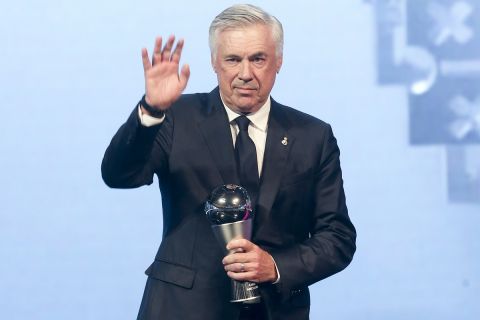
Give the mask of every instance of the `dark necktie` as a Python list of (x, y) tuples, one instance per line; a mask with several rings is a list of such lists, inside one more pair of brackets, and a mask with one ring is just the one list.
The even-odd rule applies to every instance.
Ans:
[(235, 153), (239, 175), (241, 185), (247, 190), (253, 202), (254, 202), (258, 191), (259, 181), (259, 176), (257, 162), (257, 157), (255, 145), (254, 143), (248, 134), (248, 129), (250, 121), (245, 115), (238, 117), (235, 120), (239, 128), (239, 132), (236, 139), (235, 148)]

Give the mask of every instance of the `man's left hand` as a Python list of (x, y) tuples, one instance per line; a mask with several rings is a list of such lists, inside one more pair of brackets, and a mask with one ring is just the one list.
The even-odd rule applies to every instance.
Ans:
[(265, 282), (273, 282), (277, 280), (277, 274), (274, 261), (271, 255), (253, 243), (245, 239), (234, 239), (227, 244), (227, 249), (230, 251), (234, 251), (234, 253), (227, 255), (222, 261), (229, 277), (238, 281), (249, 281), (258, 283)]

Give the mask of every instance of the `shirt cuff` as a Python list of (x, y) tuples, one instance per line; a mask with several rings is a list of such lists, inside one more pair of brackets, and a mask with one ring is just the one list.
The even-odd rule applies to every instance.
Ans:
[(161, 124), (164, 120), (165, 119), (165, 115), (164, 114), (161, 118), (157, 118), (143, 113), (141, 108), (139, 104), (138, 109), (138, 114), (140, 121), (141, 124), (146, 127), (149, 127)]
[(275, 266), (277, 277), (277, 279), (271, 284), (278, 284), (280, 281), (280, 274), (276, 263), (273, 257), (271, 256)]

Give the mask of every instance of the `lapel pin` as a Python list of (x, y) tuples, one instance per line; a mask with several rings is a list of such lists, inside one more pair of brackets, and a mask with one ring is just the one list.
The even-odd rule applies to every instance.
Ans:
[(288, 138), (286, 137), (285, 136), (281, 142), (284, 146), (288, 145)]

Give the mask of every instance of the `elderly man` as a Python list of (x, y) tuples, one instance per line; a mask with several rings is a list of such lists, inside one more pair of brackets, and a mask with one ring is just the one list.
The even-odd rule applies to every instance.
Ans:
[[(118, 188), (133, 188), (152, 183), (154, 173), (158, 176), (163, 208), (163, 239), (154, 261), (146, 272), (148, 279), (137, 319), (208, 320), (243, 319), (308, 319), (310, 300), (308, 286), (344, 269), (350, 262), (354, 254), (356, 234), (348, 216), (339, 159), (339, 150), (329, 124), (274, 101), (269, 95), (282, 65), (283, 31), (278, 19), (253, 5), (236, 5), (225, 10), (216, 17), (210, 27), (211, 62), (218, 79), (218, 87), (209, 93), (183, 94), (190, 74), (188, 64), (178, 69), (184, 41), (170, 36), (162, 48), (162, 38), (157, 38), (151, 60), (146, 49), (142, 51), (146, 93), (126, 122), (115, 135), (105, 154), (102, 165), (102, 176), (108, 186)], [(251, 191), (255, 213), (252, 240), (234, 239), (227, 246), (233, 253), (224, 257), (204, 213), (204, 204), (213, 188), (224, 184), (241, 184)], [(247, 305), (229, 302), (230, 279), (259, 283), (262, 303)]]

